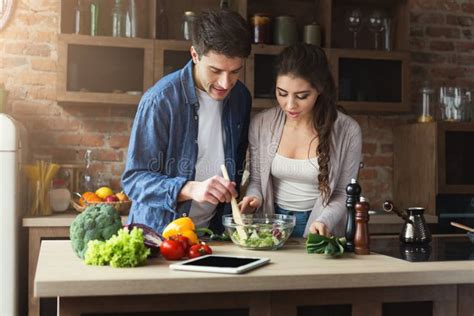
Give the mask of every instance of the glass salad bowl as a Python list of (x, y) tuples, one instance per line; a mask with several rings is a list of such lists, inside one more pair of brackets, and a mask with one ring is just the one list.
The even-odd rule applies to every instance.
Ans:
[(260, 250), (275, 250), (282, 247), (291, 234), (295, 226), (296, 218), (292, 215), (285, 215), (275, 214), (271, 215), (257, 214), (242, 214), (242, 225), (239, 225), (234, 222), (232, 215), (224, 215), (222, 221), (227, 233), (235, 244), (245, 249)]

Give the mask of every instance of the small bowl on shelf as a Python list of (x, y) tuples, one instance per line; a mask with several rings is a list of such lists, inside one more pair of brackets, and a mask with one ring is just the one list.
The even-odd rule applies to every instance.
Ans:
[(234, 244), (246, 249), (257, 250), (275, 250), (281, 248), (290, 236), (295, 226), (296, 220), (295, 216), (291, 215), (274, 214), (270, 215), (262, 214), (242, 214), (242, 224), (240, 225), (235, 223), (232, 215), (223, 215), (222, 222), (227, 232)]

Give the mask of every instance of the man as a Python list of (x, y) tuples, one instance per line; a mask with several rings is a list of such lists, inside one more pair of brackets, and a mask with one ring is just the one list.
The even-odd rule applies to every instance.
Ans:
[[(160, 232), (172, 220), (185, 214), (191, 217), (197, 227), (209, 227), (217, 232), (222, 232), (221, 216), (230, 212), (230, 199), (238, 195), (247, 145), (248, 128), (250, 118), (251, 100), (250, 91), (237, 79), (251, 50), (250, 34), (245, 20), (235, 12), (222, 10), (215, 12), (206, 12), (199, 14), (193, 26), (193, 38), (190, 50), (192, 59), (184, 68), (159, 80), (141, 99), (133, 125), (125, 170), (122, 176), (123, 191), (134, 201), (128, 219), (129, 223), (142, 223)], [(226, 165), (231, 181), (224, 180), (220, 170), (221, 163)]]

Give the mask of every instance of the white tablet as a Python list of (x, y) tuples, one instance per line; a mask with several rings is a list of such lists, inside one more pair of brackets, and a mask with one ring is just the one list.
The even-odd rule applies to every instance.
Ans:
[(190, 259), (182, 262), (171, 264), (169, 267), (174, 270), (194, 271), (201, 272), (227, 273), (232, 274), (239, 274), (256, 268), (270, 262), (269, 258), (246, 257), (234, 256), (212, 255), (207, 255), (201, 257)]

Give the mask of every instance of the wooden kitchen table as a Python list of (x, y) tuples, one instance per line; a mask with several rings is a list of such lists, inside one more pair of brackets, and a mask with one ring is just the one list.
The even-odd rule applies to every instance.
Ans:
[[(40, 316), (40, 302), (38, 298), (34, 297), (33, 292), (34, 279), (40, 247), (42, 240), (61, 239), (69, 239), (69, 228), (73, 220), (79, 213), (75, 211), (69, 211), (62, 213), (56, 213), (50, 216), (24, 217), (22, 221), (22, 226), (27, 229), (28, 233), (28, 316)], [(127, 216), (122, 216), (122, 222), (126, 223)]]
[(127, 315), (142, 312), (148, 315), (162, 311), (179, 311), (193, 315), (197, 310), (217, 310), (216, 314), (222, 314), (261, 316), (268, 315), (291, 316), (313, 312), (319, 308), (338, 308), (353, 316), (372, 315), (381, 316), (386, 304), (411, 303), (429, 303), (433, 316), (459, 315), (472, 316), (472, 302), (474, 291), (474, 261), (412, 263), (381, 255), (358, 256), (346, 253), (343, 258), (329, 259), (322, 255), (307, 254), (304, 248), (304, 239), (289, 240), (285, 247), (277, 251), (251, 251), (242, 249), (230, 243), (213, 244), (214, 254), (270, 257), (272, 263), (242, 275), (232, 275), (209, 273), (174, 271), (169, 269), (170, 262), (162, 258), (148, 259), (146, 266), (121, 269), (108, 267), (88, 266), (73, 253), (69, 241), (46, 241), (42, 243), (35, 278), (35, 297), (58, 297), (60, 315), (75, 316), (85, 312), (95, 316), (104, 313)]

